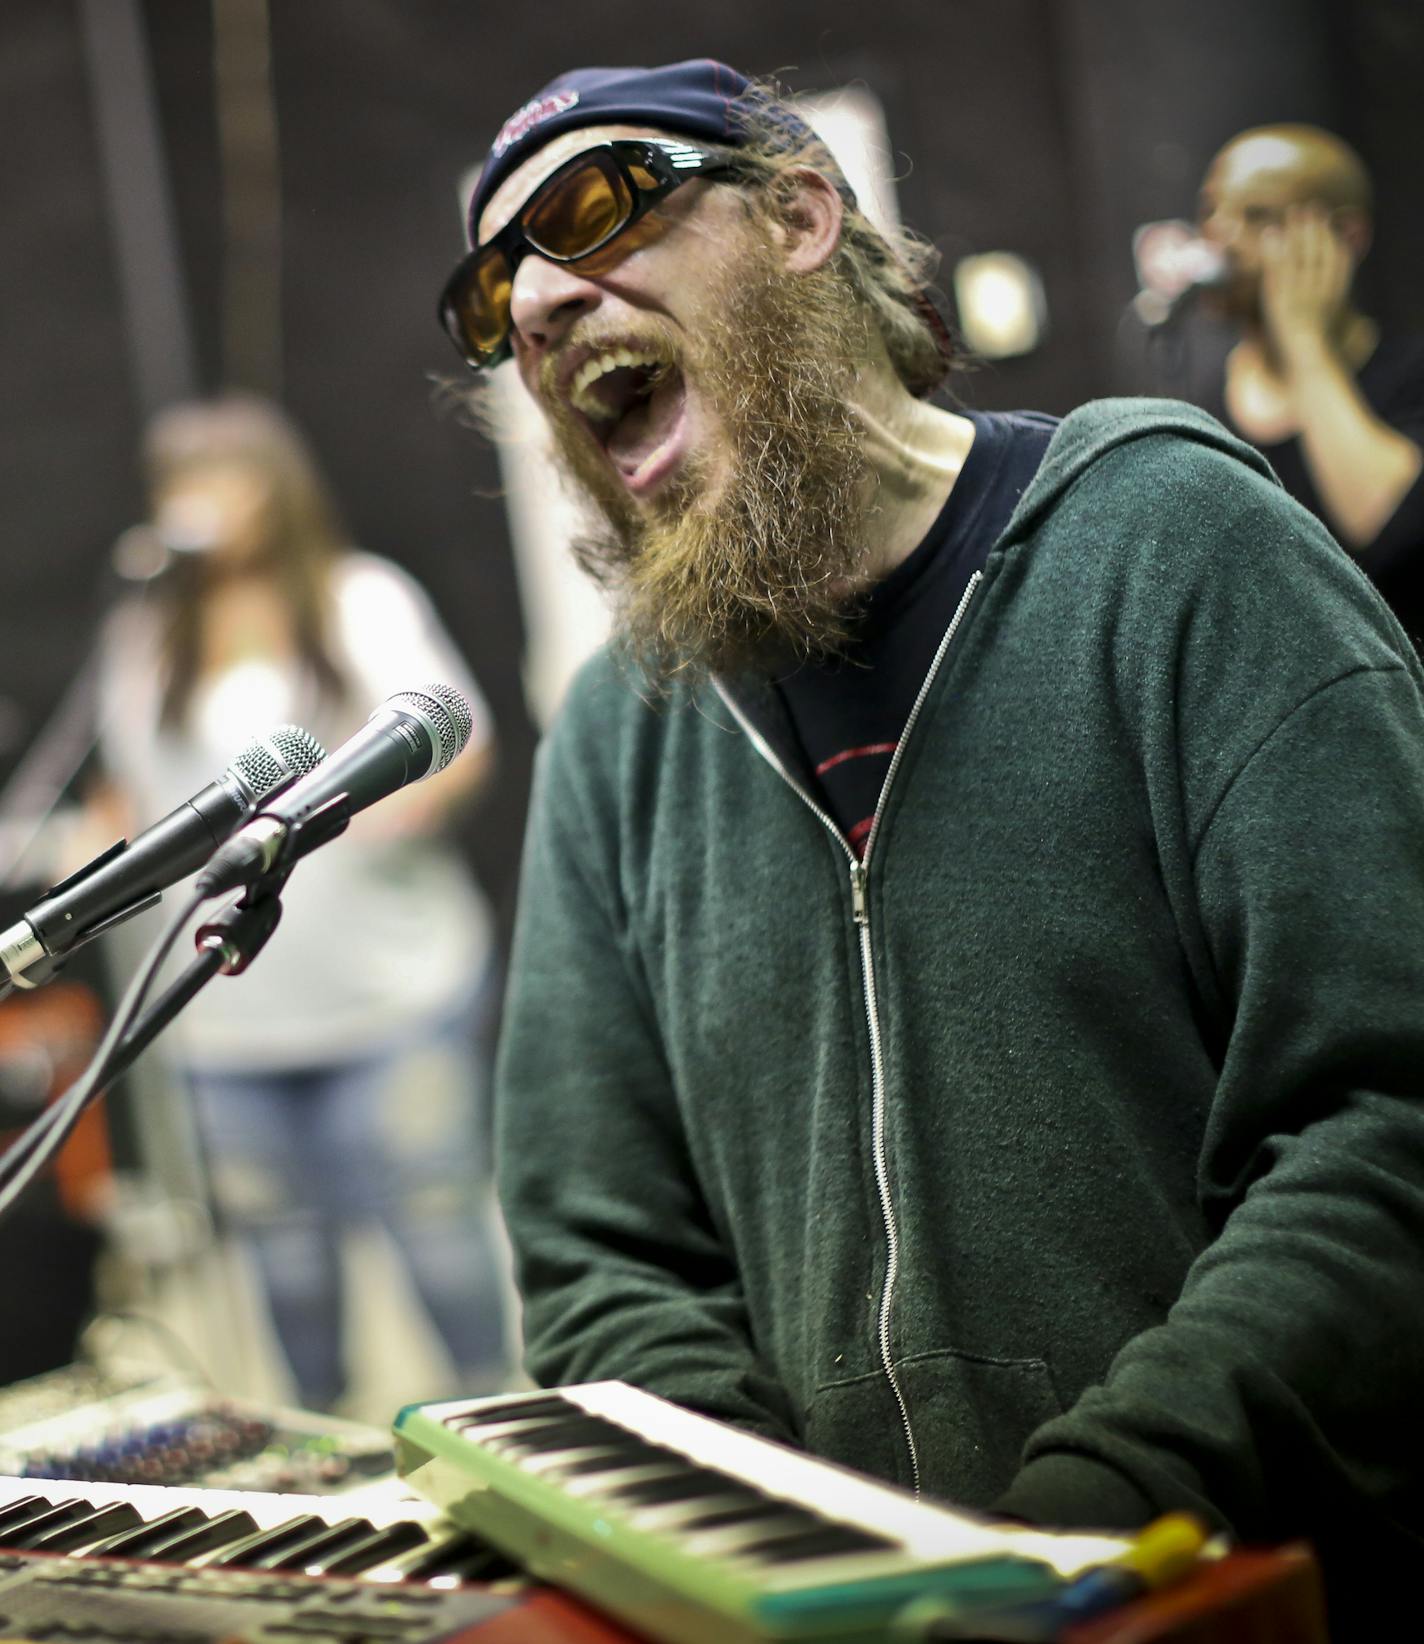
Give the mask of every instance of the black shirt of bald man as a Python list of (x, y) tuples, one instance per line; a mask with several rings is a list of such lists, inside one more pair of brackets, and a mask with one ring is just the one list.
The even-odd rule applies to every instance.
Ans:
[[(1370, 545), (1353, 550), (1353, 555), (1387, 601), (1417, 648), (1424, 649), (1424, 475), (1423, 471)], [(1424, 337), (1383, 337), (1356, 376), (1359, 391), (1375, 415), (1390, 427), (1424, 446)], [(1267, 458), (1287, 491), (1308, 509), (1330, 525), (1312, 478), (1298, 436), (1257, 447)], [(1230, 428), (1231, 422), (1220, 396), (1209, 409)]]

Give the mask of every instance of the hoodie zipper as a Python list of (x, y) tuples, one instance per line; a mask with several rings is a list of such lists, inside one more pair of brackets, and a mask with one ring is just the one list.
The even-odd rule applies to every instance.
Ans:
[(858, 858), (833, 819), (786, 768), (726, 692), (722, 697), (762, 757), (823, 824), (845, 852), (849, 865), (853, 919), (859, 934), (864, 1003), (872, 1060), (872, 1156), (888, 1255), (877, 1314), (877, 1344), (882, 1368), (898, 1408), (909, 1459), (913, 1491), (918, 1497), (921, 1487), (917, 1445), (907, 1403), (894, 1365), (891, 1340), (892, 1305), (899, 1264), (899, 1236), (891, 1190), (886, 1135), (886, 1098), (883, 1051), (871, 938), (868, 868), (886, 802), (908, 740), (956, 632), (984, 576), (977, 570), (971, 577), (926, 674), (897, 743), (876, 806), (863, 858)]

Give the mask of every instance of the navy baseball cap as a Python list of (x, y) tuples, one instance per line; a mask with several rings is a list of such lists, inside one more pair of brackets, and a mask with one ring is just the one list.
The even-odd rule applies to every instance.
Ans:
[(806, 143), (821, 148), (816, 161), (852, 205), (855, 197), (831, 155), (811, 128), (781, 102), (770, 104), (764, 91), (739, 72), (713, 59), (699, 58), (657, 67), (590, 68), (571, 71), (550, 82), (506, 120), (492, 144), (471, 198), (468, 220), (469, 244), (475, 246), (480, 215), (500, 183), (543, 145), (562, 132), (581, 127), (621, 122), (652, 126), (731, 148), (747, 141), (750, 117), (757, 115), (784, 131), (788, 145)]

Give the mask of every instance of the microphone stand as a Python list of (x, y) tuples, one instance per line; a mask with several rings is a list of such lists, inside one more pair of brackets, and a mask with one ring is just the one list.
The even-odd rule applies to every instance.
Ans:
[[(201, 892), (178, 916), (154, 948), (92, 1061), (76, 1082), (0, 1158), (5, 1180), (0, 1189), (0, 1214), (4, 1213), (63, 1143), (86, 1108), (101, 1097), (118, 1077), (217, 973), (238, 974), (251, 963), (275, 930), (281, 915), (280, 894), (296, 862), (346, 830), (353, 810), (349, 793), (341, 792), (283, 830), (277, 858), (249, 884), (240, 899), (198, 928), (199, 954), (179, 977), (126, 1033), (121, 1021), (141, 1005), (158, 966), (181, 926), (211, 892)], [(113, 1035), (113, 1048), (103, 1054)]]
[(240, 974), (257, 955), (279, 923), (282, 910), (279, 891), (291, 870), (270, 877), (277, 883), (258, 882), (241, 900), (198, 928), (199, 952), (182, 973), (148, 1009), (116, 1047), (106, 1073), (106, 1085), (122, 1074), (216, 974)]

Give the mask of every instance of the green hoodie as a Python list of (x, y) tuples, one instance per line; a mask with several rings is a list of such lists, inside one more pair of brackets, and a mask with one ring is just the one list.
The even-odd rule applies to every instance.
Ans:
[(1408, 641), (1358, 569), (1247, 448), (1201, 412), (1164, 402), (1114, 401), (1071, 414), (951, 626), (893, 764), (863, 866), (770, 754), (774, 706), (751, 690), (650, 703), (606, 655), (586, 667), (540, 756), (500, 1063), (500, 1181), (523, 1294), (529, 1369), (546, 1385), (615, 1377), (904, 1485), (1043, 1522), (1128, 1528), (1183, 1506), (1256, 1541), (1310, 1535), (1332, 1568), (1364, 1572), (1418, 1551), (1424, 1382), (1424, 679)]

